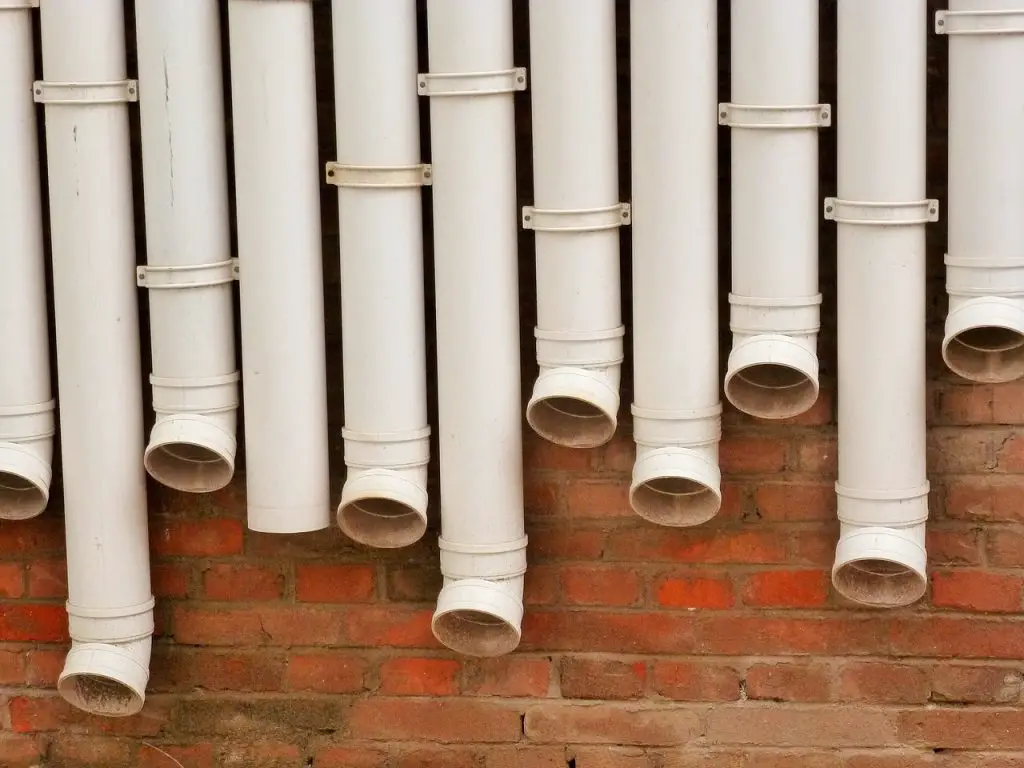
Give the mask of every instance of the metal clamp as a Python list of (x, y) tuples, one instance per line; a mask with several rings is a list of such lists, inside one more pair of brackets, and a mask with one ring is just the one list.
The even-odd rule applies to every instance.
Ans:
[(237, 279), (237, 258), (209, 264), (181, 266), (153, 266), (149, 265), (136, 267), (137, 286), (153, 289), (172, 289), (208, 287), (229, 283)]
[(0, 11), (11, 10), (30, 10), (39, 8), (40, 0), (0, 0)]
[(326, 166), (326, 183), (334, 186), (356, 188), (406, 188), (432, 185), (432, 172), (430, 164), (423, 164), (403, 166), (363, 166), (347, 165), (335, 162), (328, 162)]
[(827, 127), (831, 126), (831, 108), (829, 104), (769, 106), (720, 103), (718, 109), (718, 121), (720, 125), (736, 128), (761, 129), (809, 129)]
[(417, 76), (417, 93), (422, 96), (474, 96), (500, 94), (526, 90), (527, 75), (524, 67), (488, 72), (448, 73), (422, 73)]
[(565, 232), (588, 232), (606, 230), (631, 225), (631, 207), (629, 203), (621, 203), (610, 206), (588, 209), (572, 209), (562, 210), (540, 209), (526, 205), (522, 210), (522, 225), (524, 229), (538, 231)]
[(930, 199), (901, 203), (851, 201), (830, 197), (824, 199), (824, 218), (839, 223), (858, 225), (891, 226), (900, 226), (924, 224), (939, 221), (939, 200)]
[(955, 11), (941, 10), (936, 12), (935, 23), (935, 32), (940, 35), (1003, 35), (1024, 34), (1024, 10), (975, 10)]
[(59, 82), (37, 81), (33, 84), (34, 102), (52, 105), (71, 104), (111, 104), (138, 101), (138, 81), (133, 79), (105, 82)]

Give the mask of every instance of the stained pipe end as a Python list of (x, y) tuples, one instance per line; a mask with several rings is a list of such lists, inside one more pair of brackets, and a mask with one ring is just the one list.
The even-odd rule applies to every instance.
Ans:
[(125, 717), (137, 714), (143, 708), (149, 676), (149, 660), (152, 638), (145, 638), (121, 644), (96, 643), (73, 643), (57, 683), (58, 693), (71, 705), (90, 714), (107, 717)]
[(341, 500), (337, 512), (338, 526), (350, 539), (365, 545), (380, 548), (398, 548), (413, 544), (424, 535), (427, 525), (428, 494), (426, 488), (426, 468), (411, 470), (417, 477), (407, 477), (403, 471), (385, 469), (351, 470), (343, 488)]
[(815, 403), (819, 395), (818, 362), (816, 354), (806, 344), (784, 335), (760, 335), (747, 338), (735, 345), (730, 353), (724, 387), (726, 398), (740, 411), (756, 418), (776, 420), (794, 417), (809, 410)]
[(432, 631), (436, 639), (448, 648), (462, 655), (478, 657), (496, 657), (510, 653), (518, 647), (521, 637), (521, 625), (524, 611), (522, 597), (524, 576), (517, 576), (509, 579), (495, 580), (477, 578), (447, 579), (439, 595), (432, 621)]
[[(708, 450), (700, 448), (665, 447), (652, 450), (639, 449), (633, 471), (629, 494), (630, 505), (639, 516), (655, 524), (672, 527), (689, 527), (707, 522), (717, 514), (721, 505), (721, 475), (717, 463), (704, 455)], [(710, 449), (717, 454), (717, 445)]]
[(952, 307), (946, 319), (942, 351), (943, 359), (951, 371), (968, 380), (980, 383), (1004, 383), (1024, 377), (1024, 306), (1021, 302), (1001, 297), (977, 297)]
[(539, 436), (557, 445), (575, 448), (591, 448), (603, 445), (611, 440), (616, 431), (619, 402), (618, 387), (611, 383), (608, 369), (595, 370), (568, 367), (543, 369), (536, 382), (526, 410), (527, 423)]
[(906, 529), (879, 527), (854, 528), (841, 534), (832, 571), (832, 581), (837, 591), (848, 600), (868, 607), (894, 608), (912, 605), (925, 594), (927, 587), (926, 551), (923, 545), (924, 523)]
[(44, 511), (48, 503), (52, 473), (51, 464), (26, 445), (10, 442), (0, 442), (0, 519), (11, 520), (24, 520), (37, 516)]
[(154, 480), (174, 490), (196, 493), (205, 493), (218, 490), (229, 484), (234, 474), (237, 445), (235, 435), (212, 418), (201, 414), (174, 414), (166, 416), (159, 415), (151, 432), (150, 440), (144, 455), (144, 466)]

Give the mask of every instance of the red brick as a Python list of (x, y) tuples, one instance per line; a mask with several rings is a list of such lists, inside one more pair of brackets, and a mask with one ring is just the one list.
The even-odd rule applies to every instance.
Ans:
[(977, 565), (981, 563), (980, 543), (979, 532), (975, 530), (954, 530), (938, 528), (930, 524), (926, 531), (926, 543), (929, 565)]
[(945, 383), (934, 387), (934, 414), (930, 414), (930, 423), (946, 425), (963, 425), (984, 424), (993, 423), (993, 402), (994, 388), (990, 385), (981, 385), (977, 384), (961, 385)]
[(782, 563), (787, 562), (786, 541), (782, 536), (766, 531), (736, 530), (706, 528), (678, 529), (656, 528), (647, 526), (618, 532), (609, 539), (606, 554), (610, 559), (634, 562), (669, 561), (702, 564), (736, 563), (741, 564)]
[(163, 518), (152, 519), (150, 530), (151, 551), (157, 556), (190, 556), (194, 557), (211, 556), (223, 556), (242, 553), (244, 538), (243, 525), (240, 520), (227, 519), (175, 520)]
[(639, 708), (608, 703), (596, 704), (573, 704), (558, 702), (551, 702), (527, 706), (524, 724), (525, 735), (528, 741), (536, 743), (612, 744), (625, 745), (676, 745), (685, 744), (701, 735), (701, 719), (697, 712), (681, 709), (661, 709)]
[(1010, 704), (1019, 702), (1022, 688), (1022, 674), (1014, 668), (969, 666), (941, 663), (934, 668), (931, 684), (931, 700), (937, 702), (948, 702), (974, 704)]
[(908, 616), (891, 620), (888, 646), (891, 653), (898, 655), (929, 657), (986, 658), (1020, 660), (1020, 650), (1024, 645), (1024, 624), (979, 616), (969, 618), (921, 617)]
[(317, 750), (313, 764), (318, 768), (386, 768), (389, 761), (386, 753), (378, 750), (366, 748), (341, 746), (325, 746)]
[(297, 745), (281, 742), (258, 741), (254, 743), (224, 745), (220, 751), (220, 767), (225, 768), (250, 768), (255, 765), (264, 768), (294, 768), (300, 764), (301, 752)]
[(588, 451), (567, 448), (555, 445), (541, 438), (530, 430), (524, 430), (523, 440), (524, 448), (524, 465), (527, 470), (557, 470), (580, 471), (588, 469), (590, 464), (590, 457)]
[(945, 515), (949, 518), (974, 522), (998, 522), (1017, 523), (1024, 522), (1024, 487), (1017, 481), (987, 475), (978, 477), (950, 478), (945, 483)]
[(0, 598), (20, 598), (24, 593), (24, 576), (21, 565), (16, 563), (4, 563), (0, 562)]
[(154, 594), (157, 598), (184, 598), (188, 596), (189, 580), (189, 569), (183, 565), (172, 563), (157, 563), (152, 565), (151, 576), (152, 586)]
[(171, 745), (160, 743), (144, 743), (140, 745), (137, 768), (172, 768), (173, 765), (162, 752), (167, 754), (188, 768), (214, 768), (214, 755), (213, 744), (205, 743), (185, 745)]
[[(577, 768), (652, 768), (663, 765), (667, 768), (696, 768), (697, 764), (686, 763), (682, 752), (676, 747), (671, 748), (670, 756), (656, 762), (651, 750), (633, 747), (581, 746), (573, 749), (574, 760)], [(701, 768), (743, 768), (738, 765), (713, 764), (701, 764)]]
[[(283, 697), (249, 697), (215, 698), (211, 697), (195, 698), (175, 697), (170, 723), (176, 733), (221, 734), (228, 736), (243, 737), (240, 741), (249, 742), (255, 737), (283, 735), (290, 732), (298, 732), (297, 736), (303, 737), (312, 732), (332, 732), (339, 728), (343, 714), (343, 703), (336, 698), (299, 696)], [(217, 744), (225, 743), (226, 739), (220, 739)]]
[(995, 464), (994, 471), (1015, 474), (1021, 473), (1024, 469), (1024, 440), (1015, 432), (994, 434), (995, 454)]
[(753, 665), (746, 673), (746, 690), (749, 698), (755, 700), (759, 699), (786, 702), (821, 702), (829, 700), (831, 674), (827, 668), (813, 664), (766, 663)]
[(368, 647), (439, 648), (440, 645), (434, 637), (431, 630), (432, 609), (420, 610), (403, 608), (396, 606), (360, 606), (348, 609), (345, 614), (345, 632), (354, 645)]
[(989, 562), (992, 566), (1011, 568), (1017, 568), (1024, 567), (1024, 533), (1016, 530), (1001, 530), (997, 529), (988, 531), (988, 543), (987, 550)]
[(338, 652), (319, 652), (294, 655), (289, 659), (285, 676), (285, 684), (288, 691), (309, 691), (323, 693), (354, 693), (364, 690), (367, 665), (365, 660), (353, 654)]
[(867, 702), (871, 703), (906, 704), (923, 703), (928, 700), (930, 691), (927, 670), (921, 667), (894, 663), (874, 662), (849, 662), (842, 667), (839, 678), (839, 699), (846, 702)]
[(232, 609), (211, 609), (186, 606), (176, 607), (173, 613), (173, 633), (176, 642), (193, 645), (264, 645), (279, 646), (333, 644), (344, 644), (344, 615), (336, 610), (316, 607), (283, 605)]
[(547, 658), (533, 658), (517, 655), (499, 658), (467, 660), (465, 664), (465, 675), (463, 687), (465, 693), (480, 696), (534, 697), (543, 697), (547, 695), (551, 676), (551, 661)]
[(597, 459), (595, 463), (595, 468), (617, 473), (627, 473), (631, 471), (635, 462), (635, 456), (636, 450), (632, 435), (628, 432), (620, 430), (612, 440), (596, 451)]
[(877, 654), (887, 652), (889, 645), (885, 632), (885, 620), (879, 617), (864, 618), (829, 617), (817, 618), (779, 618), (768, 615), (736, 616), (719, 616), (711, 615), (699, 623), (696, 643), (704, 652), (725, 655), (824, 655)]
[(1024, 710), (1013, 709), (991, 710), (974, 710), (966, 708), (937, 708), (904, 711), (898, 715), (898, 734), (901, 741), (909, 744), (943, 749), (1002, 750), (1024, 750)]
[(837, 468), (838, 450), (837, 441), (834, 436), (821, 436), (802, 439), (799, 443), (797, 450), (798, 465), (801, 471), (816, 476), (815, 480), (820, 480), (821, 476), (830, 477), (835, 476)]
[(643, 692), (646, 676), (646, 665), (643, 661), (628, 662), (611, 659), (594, 659), (567, 657), (562, 660), (560, 668), (561, 693), (563, 698), (590, 699), (629, 699), (639, 697)]
[(61, 734), (51, 743), (49, 764), (57, 768), (120, 768), (131, 763), (129, 745), (125, 740), (66, 734)]
[(835, 748), (842, 747), (879, 747), (896, 743), (896, 729), (891, 715), (886, 711), (859, 707), (855, 708), (839, 707), (829, 705), (796, 709), (767, 704), (761, 705), (714, 708), (708, 715), (706, 736), (709, 744), (741, 744), (758, 746)]
[(524, 480), (524, 512), (528, 518), (548, 518), (563, 515), (562, 495), (562, 482), (560, 477), (555, 477), (528, 475)]
[(53, 650), (34, 648), (26, 652), (26, 659), (27, 665), (25, 682), (30, 685), (50, 688), (55, 687), (60, 673), (63, 668), (66, 654), (65, 650)]
[(752, 436), (725, 436), (720, 445), (720, 465), (723, 472), (732, 475), (737, 474), (772, 473), (781, 471), (785, 465), (787, 443), (783, 440)]
[[(566, 750), (559, 746), (511, 746), (497, 745), (489, 748), (484, 754), (483, 768), (563, 768), (567, 765)], [(446, 763), (437, 768), (449, 768)]]
[(465, 747), (439, 746), (412, 749), (397, 756), (394, 763), (395, 768), (477, 768), (478, 763), (472, 750)]
[(803, 566), (830, 569), (835, 559), (836, 546), (839, 536), (839, 527), (837, 522), (819, 523), (814, 529), (793, 531), (790, 535), (790, 556), (786, 563), (791, 566)]
[(63, 521), (57, 517), (47, 514), (26, 520), (5, 520), (0, 529), (0, 554), (6, 559), (34, 558), (44, 554), (63, 554), (65, 543)]
[[(387, 596), (389, 600), (401, 602), (430, 602), (435, 600), (443, 585), (443, 576), (435, 563), (429, 566), (406, 566), (400, 565), (389, 567), (387, 574)], [(527, 570), (527, 579), (531, 571)]]
[(740, 698), (741, 675), (737, 669), (727, 664), (711, 662), (656, 661), (653, 666), (652, 689), (656, 694), (672, 699), (688, 701), (734, 701)]
[(457, 695), (459, 691), (458, 678), (461, 666), (458, 661), (436, 658), (395, 658), (383, 662), (380, 669), (380, 693), (396, 695), (425, 695), (436, 696)]
[(281, 573), (275, 569), (254, 566), (227, 564), (214, 564), (203, 573), (203, 583), (204, 593), (207, 599), (221, 601), (258, 601), (279, 599), (283, 595), (284, 579)]
[(641, 583), (634, 569), (603, 566), (571, 566), (563, 569), (561, 576), (562, 592), (566, 603), (578, 605), (597, 605), (624, 606), (636, 604), (641, 599)]
[(25, 683), (26, 669), (25, 656), (22, 652), (13, 650), (0, 649), (0, 685), (5, 686), (19, 686)]
[(761, 519), (770, 522), (800, 522), (832, 520), (836, 513), (836, 498), (833, 485), (824, 484), (760, 484), (754, 490), (754, 503)]
[(72, 727), (86, 730), (94, 734), (107, 733), (116, 735), (151, 736), (158, 734), (166, 723), (166, 712), (161, 706), (150, 700), (140, 714), (125, 718), (106, 718), (94, 717), (74, 708), (57, 695), (19, 696), (11, 698), (8, 704), (12, 731), (23, 733), (54, 731), (64, 731)]
[(984, 472), (990, 469), (989, 457), (991, 446), (991, 433), (987, 431), (944, 428), (932, 428), (928, 434), (928, 467), (929, 475), (950, 473), (965, 474)]
[(283, 656), (277, 653), (236, 651), (224, 652), (207, 649), (195, 649), (172, 645), (158, 645), (154, 648), (149, 689), (154, 692), (167, 691), (190, 691), (194, 689), (204, 689), (210, 691), (275, 691), (280, 690), (285, 664)]
[(674, 608), (726, 609), (733, 607), (735, 600), (732, 583), (728, 576), (702, 572), (688, 573), (685, 572), (661, 577), (655, 584), (657, 604), (663, 607)]
[(67, 630), (67, 617), (63, 605), (22, 603), (0, 604), (0, 641), (47, 642), (64, 642), (68, 639)]
[(37, 768), (41, 765), (42, 751), (40, 742), (34, 737), (0, 733), (0, 753), (3, 757), (3, 768)]
[(373, 601), (375, 594), (375, 576), (374, 567), (367, 565), (298, 565), (296, 569), (296, 597), (299, 601), (331, 603), (348, 603)]
[(604, 548), (607, 535), (605, 530), (584, 529), (574, 530), (538, 528), (530, 532), (529, 544), (531, 557), (539, 561), (554, 560), (591, 561), (600, 557)]
[(551, 565), (532, 565), (526, 570), (524, 588), (524, 604), (529, 605), (551, 605), (557, 603), (561, 589), (561, 573), (558, 567)]
[(534, 610), (524, 617), (522, 649), (550, 652), (558, 650), (619, 653), (691, 653), (696, 649), (695, 631), (698, 621), (694, 616), (653, 612), (639, 612), (619, 613), (591, 611), (581, 612), (553, 612)]
[(934, 606), (970, 611), (1017, 611), (1021, 605), (1021, 591), (1024, 586), (1024, 578), (977, 571), (958, 570), (932, 573), (932, 594), (931, 601)]
[(354, 738), (378, 740), (433, 741), (444, 743), (471, 742), (482, 743), (518, 741), (520, 734), (520, 717), (517, 709), (483, 700), (457, 699), (428, 699), (406, 698), (392, 699), (377, 698), (354, 701), (348, 717), (349, 731)]
[(628, 503), (628, 484), (617, 480), (578, 481), (569, 483), (566, 493), (568, 510), (571, 517), (575, 519), (630, 518), (635, 514)]
[(825, 606), (828, 601), (830, 579), (828, 574), (822, 571), (800, 570), (787, 570), (785, 571), (765, 571), (751, 574), (745, 581), (742, 596), (743, 602), (750, 606), (800, 608), (812, 608)]

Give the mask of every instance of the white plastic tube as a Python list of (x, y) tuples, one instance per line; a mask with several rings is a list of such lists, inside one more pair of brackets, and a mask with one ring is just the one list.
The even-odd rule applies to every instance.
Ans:
[(430, 99), (433, 197), (442, 526), (440, 562), (444, 580), (432, 622), (433, 634), (448, 648), (472, 656), (496, 656), (513, 651), (520, 641), (527, 540), (524, 529), (518, 300), (514, 92), (526, 88), (526, 71), (513, 67), (512, 0), (427, 0), (430, 73), (419, 75), (419, 91)]
[(825, 199), (825, 217), (838, 222), (838, 404), (839, 464), (836, 488), (841, 529), (832, 575), (835, 588), (847, 598), (866, 605), (889, 607), (908, 605), (922, 596), (926, 588), (925, 528), (929, 487), (925, 461), (925, 224), (938, 218), (938, 202), (926, 199), (926, 0), (840, 0), (838, 8), (838, 181), (838, 198)]
[(266, 2), (259, 0), (228, 0), (234, 161), (238, 239), (248, 527), (261, 532), (292, 533), (322, 529), (330, 525), (324, 312), (312, 12), (309, 0)]
[(623, 347), (619, 266), (619, 227), (629, 221), (630, 206), (619, 203), (618, 175), (615, 0), (531, 0), (529, 17), (535, 205), (523, 209), (523, 226), (536, 232), (537, 296), (537, 355), (540, 371), (525, 413), (529, 424), (541, 437), (560, 445), (585, 449), (609, 442), (616, 430)]
[(776, 419), (792, 417), (809, 409), (816, 401), (819, 389), (817, 347), (821, 298), (818, 283), (818, 128), (830, 125), (831, 107), (818, 103), (818, 0), (732, 0), (731, 9), (731, 103), (720, 105), (719, 122), (731, 128), (732, 240), (732, 291), (729, 298), (733, 345), (728, 361), (724, 392), (738, 410), (759, 418)]
[(721, 434), (718, 341), (718, 186), (716, 105), (718, 77), (716, 0), (631, 0), (632, 210), (634, 403), (632, 409), (637, 452), (630, 489), (630, 504), (639, 515), (661, 525), (686, 526), (702, 523), (716, 515), (721, 503), (718, 446)]
[(32, 3), (0, 3), (0, 50), (5, 60), (0, 68), (0, 266), (0, 474), (0, 519), (26, 519), (40, 514), (48, 503), (52, 470), (54, 411), (50, 380), (48, 327), (36, 114), (31, 88), (34, 77)]
[(148, 289), (153, 372), (150, 378), (156, 418), (145, 454), (145, 466), (151, 476), (164, 485), (181, 491), (206, 492), (222, 488), (232, 479), (235, 464), (239, 374), (236, 368), (232, 300), (234, 273), (230, 250), (224, 111), (219, 14), (216, 4), (203, 0), (179, 0), (173, 3), (139, 2), (136, 13), (147, 253), (148, 266), (138, 268), (138, 284)]
[(1011, 381), (1024, 376), (1024, 145), (1024, 7), (1018, 0), (951, 0), (948, 11), (938, 12), (935, 31), (949, 36), (948, 163), (948, 252), (945, 258), (949, 307), (942, 349), (944, 359), (950, 370), (972, 381), (993, 383)]
[(136, 82), (126, 79), (124, 21), (121, 0), (46, 0), (41, 9), (43, 80), (34, 84), (35, 99), (45, 105), (54, 296), (69, 599), (67, 605), (72, 643), (57, 684), (59, 693), (76, 708), (99, 715), (126, 716), (141, 710), (148, 680), (154, 605), (150, 585), (145, 472), (142, 463), (144, 430), (135, 261), (128, 102), (137, 99)]
[(418, 98), (415, 86), (417, 73), (417, 36), (415, 0), (333, 0), (335, 92), (338, 162), (327, 164), (327, 182), (339, 186), (340, 239), (345, 426), (345, 458), (348, 471), (337, 516), (340, 528), (354, 540), (377, 547), (401, 547), (422, 538), (427, 522), (427, 468), (430, 452), (427, 413), (421, 186), (430, 181), (430, 167), (420, 163)]

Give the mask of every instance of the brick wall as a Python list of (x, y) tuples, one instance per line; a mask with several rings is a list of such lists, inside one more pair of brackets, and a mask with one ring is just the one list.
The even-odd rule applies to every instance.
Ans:
[[(90, 718), (70, 709), (53, 691), (67, 643), (61, 493), (40, 519), (0, 525), (0, 766), (172, 766), (151, 744), (172, 754), (185, 766), (315, 766), (319, 768), (823, 768), (1006, 768), (1024, 764), (1024, 620), (1024, 484), (1024, 385), (969, 386), (944, 372), (937, 352), (945, 302), (941, 270), (944, 224), (931, 227), (930, 470), (934, 490), (928, 543), (932, 578), (928, 596), (915, 607), (882, 613), (844, 606), (829, 586), (835, 539), (834, 230), (823, 223), (822, 279), (826, 300), (822, 353), (825, 384), (819, 405), (791, 423), (766, 426), (729, 411), (722, 451), (726, 502), (718, 519), (695, 530), (662, 530), (642, 522), (629, 511), (625, 495), (633, 456), (628, 422), (604, 449), (574, 453), (526, 438), (530, 564), (523, 643), (515, 654), (491, 662), (457, 658), (439, 647), (430, 634), (429, 619), (439, 585), (436, 507), (429, 537), (408, 551), (372, 551), (352, 545), (335, 530), (284, 538), (245, 531), (243, 478), (221, 493), (199, 498), (151, 487), (151, 534), (159, 623), (147, 704), (141, 716), (119, 721)], [(324, 189), (334, 471), (342, 471), (335, 191)], [(944, 197), (944, 41), (932, 39), (930, 196)], [(316, 0), (323, 160), (333, 159), (329, 2)], [(534, 315), (531, 237), (522, 237), (524, 395), (536, 372), (530, 328)], [(823, 2), (823, 100), (834, 103), (834, 0)], [(528, 95), (520, 100), (521, 203), (530, 202)], [(834, 130), (822, 133), (822, 195), (834, 191)], [(723, 134), (723, 294), (727, 287), (728, 140)], [(524, 0), (517, 0), (519, 64), (528, 64)], [(628, 113), (628, 68), (620, 68), (624, 120)], [(623, 260), (628, 305), (628, 249)], [(624, 14), (621, 53), (628, 54)], [(622, 402), (630, 403), (628, 375)]]

